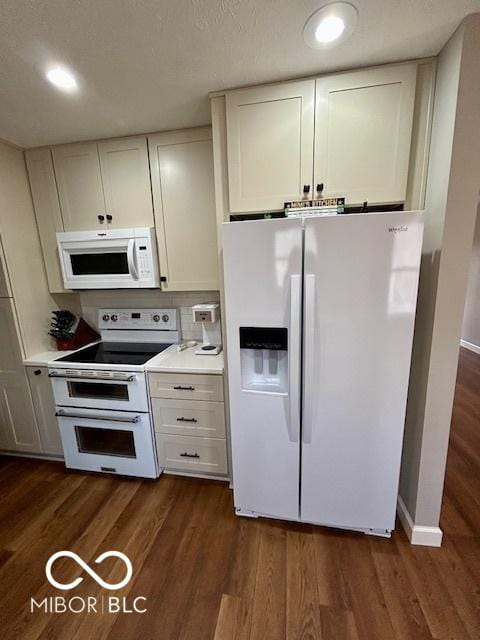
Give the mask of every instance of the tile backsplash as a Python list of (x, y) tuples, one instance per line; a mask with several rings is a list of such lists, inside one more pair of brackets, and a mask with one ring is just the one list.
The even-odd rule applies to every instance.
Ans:
[(175, 308), (179, 310), (182, 339), (202, 340), (202, 329), (201, 324), (194, 324), (192, 320), (192, 306), (200, 303), (219, 302), (219, 291), (171, 292), (164, 292), (157, 290), (143, 290), (139, 291), (125, 290), (97, 290), (81, 292), (80, 296), (83, 318), (92, 326), (98, 329), (98, 308)]

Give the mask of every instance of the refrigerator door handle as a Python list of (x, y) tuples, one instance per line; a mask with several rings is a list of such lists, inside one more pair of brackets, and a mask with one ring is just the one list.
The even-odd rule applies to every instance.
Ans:
[(301, 275), (292, 275), (290, 278), (290, 322), (289, 365), (289, 438), (291, 442), (298, 442), (300, 433), (300, 372), (301, 350)]
[(314, 368), (315, 323), (315, 274), (307, 274), (305, 277), (305, 296), (304, 319), (304, 378), (303, 427), (302, 432), (304, 444), (311, 444), (313, 421), (312, 408), (313, 404), (311, 400), (314, 392), (313, 386)]

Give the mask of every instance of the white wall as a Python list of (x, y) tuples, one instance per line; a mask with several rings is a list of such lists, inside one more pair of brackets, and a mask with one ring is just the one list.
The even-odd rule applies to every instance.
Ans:
[(471, 258), (465, 307), (462, 331), (462, 341), (465, 345), (475, 349), (480, 353), (480, 209), (477, 213), (477, 218)]
[(480, 14), (466, 18), (442, 51), (438, 60), (437, 77), (425, 211), (425, 232), (415, 333), (400, 487), (400, 496), (415, 528), (421, 527), (424, 542), (438, 543), (442, 537), (438, 527), (443, 491), (443, 486), (466, 287), (480, 182), (480, 76), (477, 69), (480, 56)]

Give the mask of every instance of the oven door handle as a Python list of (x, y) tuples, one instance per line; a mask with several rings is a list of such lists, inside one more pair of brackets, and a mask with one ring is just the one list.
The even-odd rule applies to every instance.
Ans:
[(57, 417), (68, 418), (88, 419), (95, 420), (99, 420), (111, 422), (115, 422), (130, 423), (135, 424), (140, 421), (140, 416), (130, 417), (131, 418), (123, 417), (97, 415), (76, 413), (72, 413), (66, 412), (62, 410), (58, 410), (55, 414)]
[(133, 382), (135, 379), (135, 375), (126, 375), (121, 377), (117, 375), (115, 378), (105, 377), (97, 377), (77, 376), (70, 374), (65, 374), (54, 372), (49, 372), (48, 376), (51, 378), (58, 378), (69, 379), (82, 380), (86, 382), (106, 381), (107, 382)]

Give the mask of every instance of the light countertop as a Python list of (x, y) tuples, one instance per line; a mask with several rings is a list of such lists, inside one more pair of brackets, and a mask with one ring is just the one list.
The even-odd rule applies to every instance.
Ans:
[[(224, 366), (223, 352), (215, 356), (207, 355), (196, 355), (195, 351), (200, 345), (194, 347), (190, 347), (182, 351), (177, 351), (176, 345), (173, 345), (150, 360), (145, 366), (146, 371), (159, 372), (184, 373), (211, 374), (218, 375), (223, 374)], [(29, 366), (45, 367), (52, 363), (55, 359), (72, 353), (72, 351), (53, 351), (53, 350), (33, 355), (23, 361), (24, 365)]]
[(190, 347), (182, 351), (177, 350), (175, 344), (156, 356), (145, 365), (146, 370), (150, 372), (181, 373), (211, 374), (218, 375), (223, 374), (224, 368), (224, 363), (223, 352), (217, 355), (196, 355), (195, 351), (200, 345), (194, 347)]
[(55, 351), (51, 351), (43, 352), (32, 356), (28, 358), (23, 360), (23, 364), (27, 366), (37, 366), (43, 367), (47, 366), (51, 363), (56, 359), (63, 356), (67, 355), (73, 352), (72, 350), (59, 351)]

